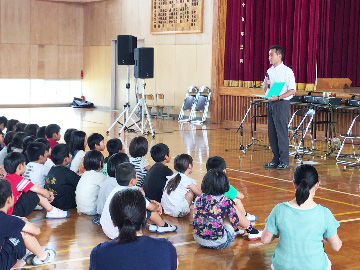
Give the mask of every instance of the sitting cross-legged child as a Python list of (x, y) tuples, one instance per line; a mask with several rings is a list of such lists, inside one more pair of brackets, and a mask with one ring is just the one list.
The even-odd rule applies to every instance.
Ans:
[(147, 172), (151, 167), (147, 161), (147, 160), (143, 158), (147, 153), (148, 151), (148, 142), (146, 138), (141, 136), (132, 139), (129, 146), (130, 162), (135, 166), (137, 174), (138, 179), (137, 186), (142, 187), (143, 187), (143, 182)]
[[(0, 179), (0, 241), (1, 245), (0, 254), (0, 269), (7, 270), (12, 268), (16, 264), (18, 260), (23, 258), (27, 264), (39, 265), (53, 261), (56, 255), (55, 251), (51, 249), (45, 248), (45, 250), (41, 247), (35, 236), (40, 234), (40, 228), (33, 224), (28, 222), (26, 218), (21, 218), (7, 214), (8, 210), (13, 207), (14, 201), (11, 185), (7, 180)], [(25, 257), (26, 249), (30, 251)]]
[[(117, 227), (114, 227), (111, 217), (110, 212), (110, 203), (115, 194), (119, 191), (127, 189), (140, 189), (136, 185), (137, 181), (137, 177), (135, 168), (133, 164), (127, 162), (121, 164), (117, 166), (116, 171), (116, 179), (119, 185), (115, 187), (106, 200), (100, 220), (100, 223), (104, 232), (109, 238), (113, 239), (119, 236), (119, 231)], [(161, 218), (162, 210), (161, 204), (155, 201), (151, 201), (144, 197), (146, 205), (146, 217), (147, 221), (150, 225), (149, 230), (151, 232), (164, 233), (169, 232), (173, 232), (177, 230), (177, 226), (168, 224)]]
[(75, 192), (78, 183), (81, 177), (66, 167), (70, 163), (71, 157), (68, 146), (65, 144), (58, 144), (53, 147), (52, 152), (52, 157), (55, 164), (50, 170), (46, 178), (45, 183), (45, 188), (50, 191), (54, 193), (54, 199), (52, 203), (55, 206), (61, 209), (67, 209), (76, 208)]
[(38, 138), (34, 141), (37, 142), (39, 142), (44, 144), (45, 146), (46, 151), (45, 154), (47, 157), (47, 159), (45, 163), (43, 164), (49, 168), (49, 169), (55, 165), (54, 163), (49, 157), (51, 154), (50, 142), (47, 139), (43, 138)]
[[(61, 135), (60, 133), (61, 129), (59, 125), (55, 124), (49, 124), (47, 127), (46, 125), (45, 134), (50, 144), (50, 148), (52, 149), (55, 145), (59, 143), (58, 141), (61, 139)], [(51, 155), (49, 155), (49, 158), (52, 159)]]
[(93, 133), (88, 137), (87, 142), (90, 149), (91, 150), (96, 150), (101, 152), (105, 150), (104, 138), (101, 134), (97, 133)]
[(25, 158), (21, 153), (14, 152), (7, 155), (4, 161), (4, 167), (6, 172), (9, 173), (3, 178), (10, 181), (14, 198), (14, 205), (8, 209), (8, 214), (23, 217), (28, 217), (38, 204), (44, 208), (47, 211), (46, 218), (52, 219), (57, 218), (65, 218), (70, 216), (69, 212), (57, 208), (52, 206), (51, 203), (54, 199), (53, 193), (27, 180), (20, 175), (24, 174), (26, 169)]
[(81, 165), (83, 164), (83, 159), (85, 155), (85, 149), (87, 140), (86, 137), (86, 133), (82, 131), (77, 130), (72, 132), (70, 142), (70, 152), (72, 156), (72, 159), (69, 166), (70, 170), (71, 170), (76, 173), (79, 173)]
[(81, 177), (78, 183), (76, 190), (76, 199), (77, 209), (78, 213), (82, 213), (88, 215), (97, 215), (97, 203), (100, 187), (103, 183), (106, 178), (107, 177), (100, 172), (103, 166), (103, 162), (104, 158), (102, 153), (96, 150), (92, 150), (87, 152), (84, 158), (84, 167), (86, 171), (84, 173)]
[(112, 138), (114, 139), (111, 139), (107, 142), (106, 147), (109, 154), (104, 160), (104, 168), (102, 169), (102, 173), (107, 176), (107, 164), (110, 157), (115, 154), (120, 153), (124, 153), (123, 145), (122, 144), (121, 140), (117, 138)]

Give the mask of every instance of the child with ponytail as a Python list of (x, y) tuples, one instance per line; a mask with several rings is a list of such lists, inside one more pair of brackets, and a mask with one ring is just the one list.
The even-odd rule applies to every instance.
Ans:
[(332, 249), (336, 251), (340, 250), (342, 243), (337, 233), (337, 229), (340, 225), (336, 220), (329, 209), (314, 202), (315, 193), (319, 187), (318, 174), (314, 166), (308, 165), (302, 165), (296, 168), (293, 178), (293, 184), (296, 191), (295, 198), (288, 202), (284, 202), (275, 206), (266, 220), (266, 226), (262, 236), (262, 242), (265, 244), (271, 243), (275, 237), (279, 237), (279, 243), (272, 258), (272, 269), (280, 270), (285, 269), (291, 269), (326, 270), (331, 269), (331, 263), (324, 250), (324, 242), (329, 243)]
[(202, 193), (195, 180), (189, 177), (193, 170), (193, 160), (191, 156), (186, 154), (180, 154), (175, 157), (174, 164), (174, 168), (177, 172), (171, 176), (167, 176), (168, 179), (165, 185), (161, 201), (163, 208), (165, 214), (175, 217), (182, 217), (190, 213), (190, 206), (195, 197)]
[[(144, 197), (138, 189), (132, 189), (128, 188), (117, 192), (111, 200), (109, 209), (112, 221), (119, 231), (118, 237), (110, 241), (105, 242), (98, 245), (92, 250), (90, 257), (90, 270), (94, 269), (136, 269), (159, 270), (173, 270), (177, 269), (177, 256), (175, 247), (167, 240), (162, 238), (158, 239), (143, 235), (143, 231), (146, 226), (146, 213), (147, 211)], [(141, 254), (141, 259), (138, 258)]]

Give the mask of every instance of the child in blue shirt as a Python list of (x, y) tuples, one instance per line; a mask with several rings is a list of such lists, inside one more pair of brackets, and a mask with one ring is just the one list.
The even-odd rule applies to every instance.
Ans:
[(329, 243), (333, 250), (339, 251), (342, 245), (342, 242), (337, 233), (337, 229), (340, 225), (336, 220), (329, 209), (318, 204), (313, 201), (316, 191), (319, 187), (318, 173), (314, 167), (310, 165), (302, 165), (296, 168), (293, 178), (293, 183), (296, 190), (296, 197), (291, 201), (278, 204), (274, 207), (266, 221), (266, 225), (262, 237), (262, 242), (265, 244), (271, 243), (276, 237), (279, 237), (279, 241), (272, 259), (272, 269), (281, 270), (289, 269), (296, 270), (324, 270), (331, 269), (331, 264), (324, 250), (324, 242)]

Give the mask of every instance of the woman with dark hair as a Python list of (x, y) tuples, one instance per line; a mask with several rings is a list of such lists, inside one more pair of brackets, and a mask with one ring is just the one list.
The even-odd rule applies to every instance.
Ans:
[(324, 250), (324, 242), (329, 243), (333, 250), (339, 251), (342, 245), (342, 242), (337, 233), (337, 229), (340, 225), (336, 220), (329, 209), (314, 202), (314, 196), (320, 184), (317, 171), (312, 165), (302, 165), (296, 168), (293, 178), (293, 184), (296, 191), (295, 198), (291, 201), (278, 204), (274, 207), (266, 221), (266, 225), (262, 237), (262, 242), (265, 244), (271, 243), (275, 237), (279, 237), (279, 242), (275, 249), (275, 253), (272, 258), (272, 269), (280, 270), (284, 269), (303, 270), (301, 269), (314, 270), (324, 270), (331, 269), (331, 263)]
[(173, 270), (177, 269), (177, 256), (175, 247), (166, 239), (158, 238), (153, 238), (143, 235), (143, 230), (145, 227), (146, 213), (146, 209), (144, 197), (140, 191), (136, 189), (126, 189), (116, 193), (112, 199), (110, 205), (110, 213), (113, 224), (119, 228), (119, 236), (111, 241), (108, 241), (100, 244), (93, 249), (90, 256), (90, 270), (94, 269), (99, 269), (126, 270), (130, 269), (135, 270)]

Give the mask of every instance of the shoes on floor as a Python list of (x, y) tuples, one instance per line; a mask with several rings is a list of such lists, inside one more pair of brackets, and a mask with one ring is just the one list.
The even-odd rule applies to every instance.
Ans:
[(28, 251), (24, 257), (23, 256), (23, 261), (24, 259), (25, 263), (29, 265), (32, 264), (32, 261), (35, 256), (31, 251)]
[(165, 226), (157, 226), (157, 233), (161, 233), (160, 234), (162, 233), (173, 232), (177, 230), (179, 228), (175, 225), (171, 225), (166, 223)]
[(52, 207), (54, 208), (49, 212), (47, 212), (46, 217), (48, 219), (53, 219), (66, 218), (70, 216), (70, 215), (69, 211), (65, 211), (57, 208), (56, 207)]
[(150, 224), (149, 227), (149, 232), (153, 233), (157, 232), (158, 226), (154, 224)]
[(42, 260), (36, 256), (34, 257), (32, 261), (33, 265), (38, 266), (36, 265), (41, 265), (46, 263), (51, 262), (55, 259), (56, 255), (56, 252), (54, 250), (50, 249), (45, 249), (46, 254), (46, 258), (43, 260)]
[(255, 222), (257, 220), (257, 216), (253, 215), (249, 214), (251, 213), (246, 213), (246, 215), (245, 215), (247, 219), (251, 222)]
[(100, 220), (101, 216), (99, 216), (101, 215), (97, 216), (92, 219), (92, 223), (96, 225), (101, 225), (100, 222)]
[(261, 239), (262, 233), (263, 231), (255, 229), (254, 227), (253, 230), (249, 232), (248, 233), (248, 240), (250, 241), (254, 241), (260, 239)]
[(271, 162), (266, 163), (262, 166), (265, 168), (277, 168), (279, 164), (275, 163), (271, 161)]
[(277, 166), (278, 171), (279, 170), (283, 170), (288, 169), (289, 166), (287, 164), (281, 163)]
[(238, 236), (243, 236), (245, 233), (245, 231), (241, 229), (236, 229), (234, 232), (235, 237)]

